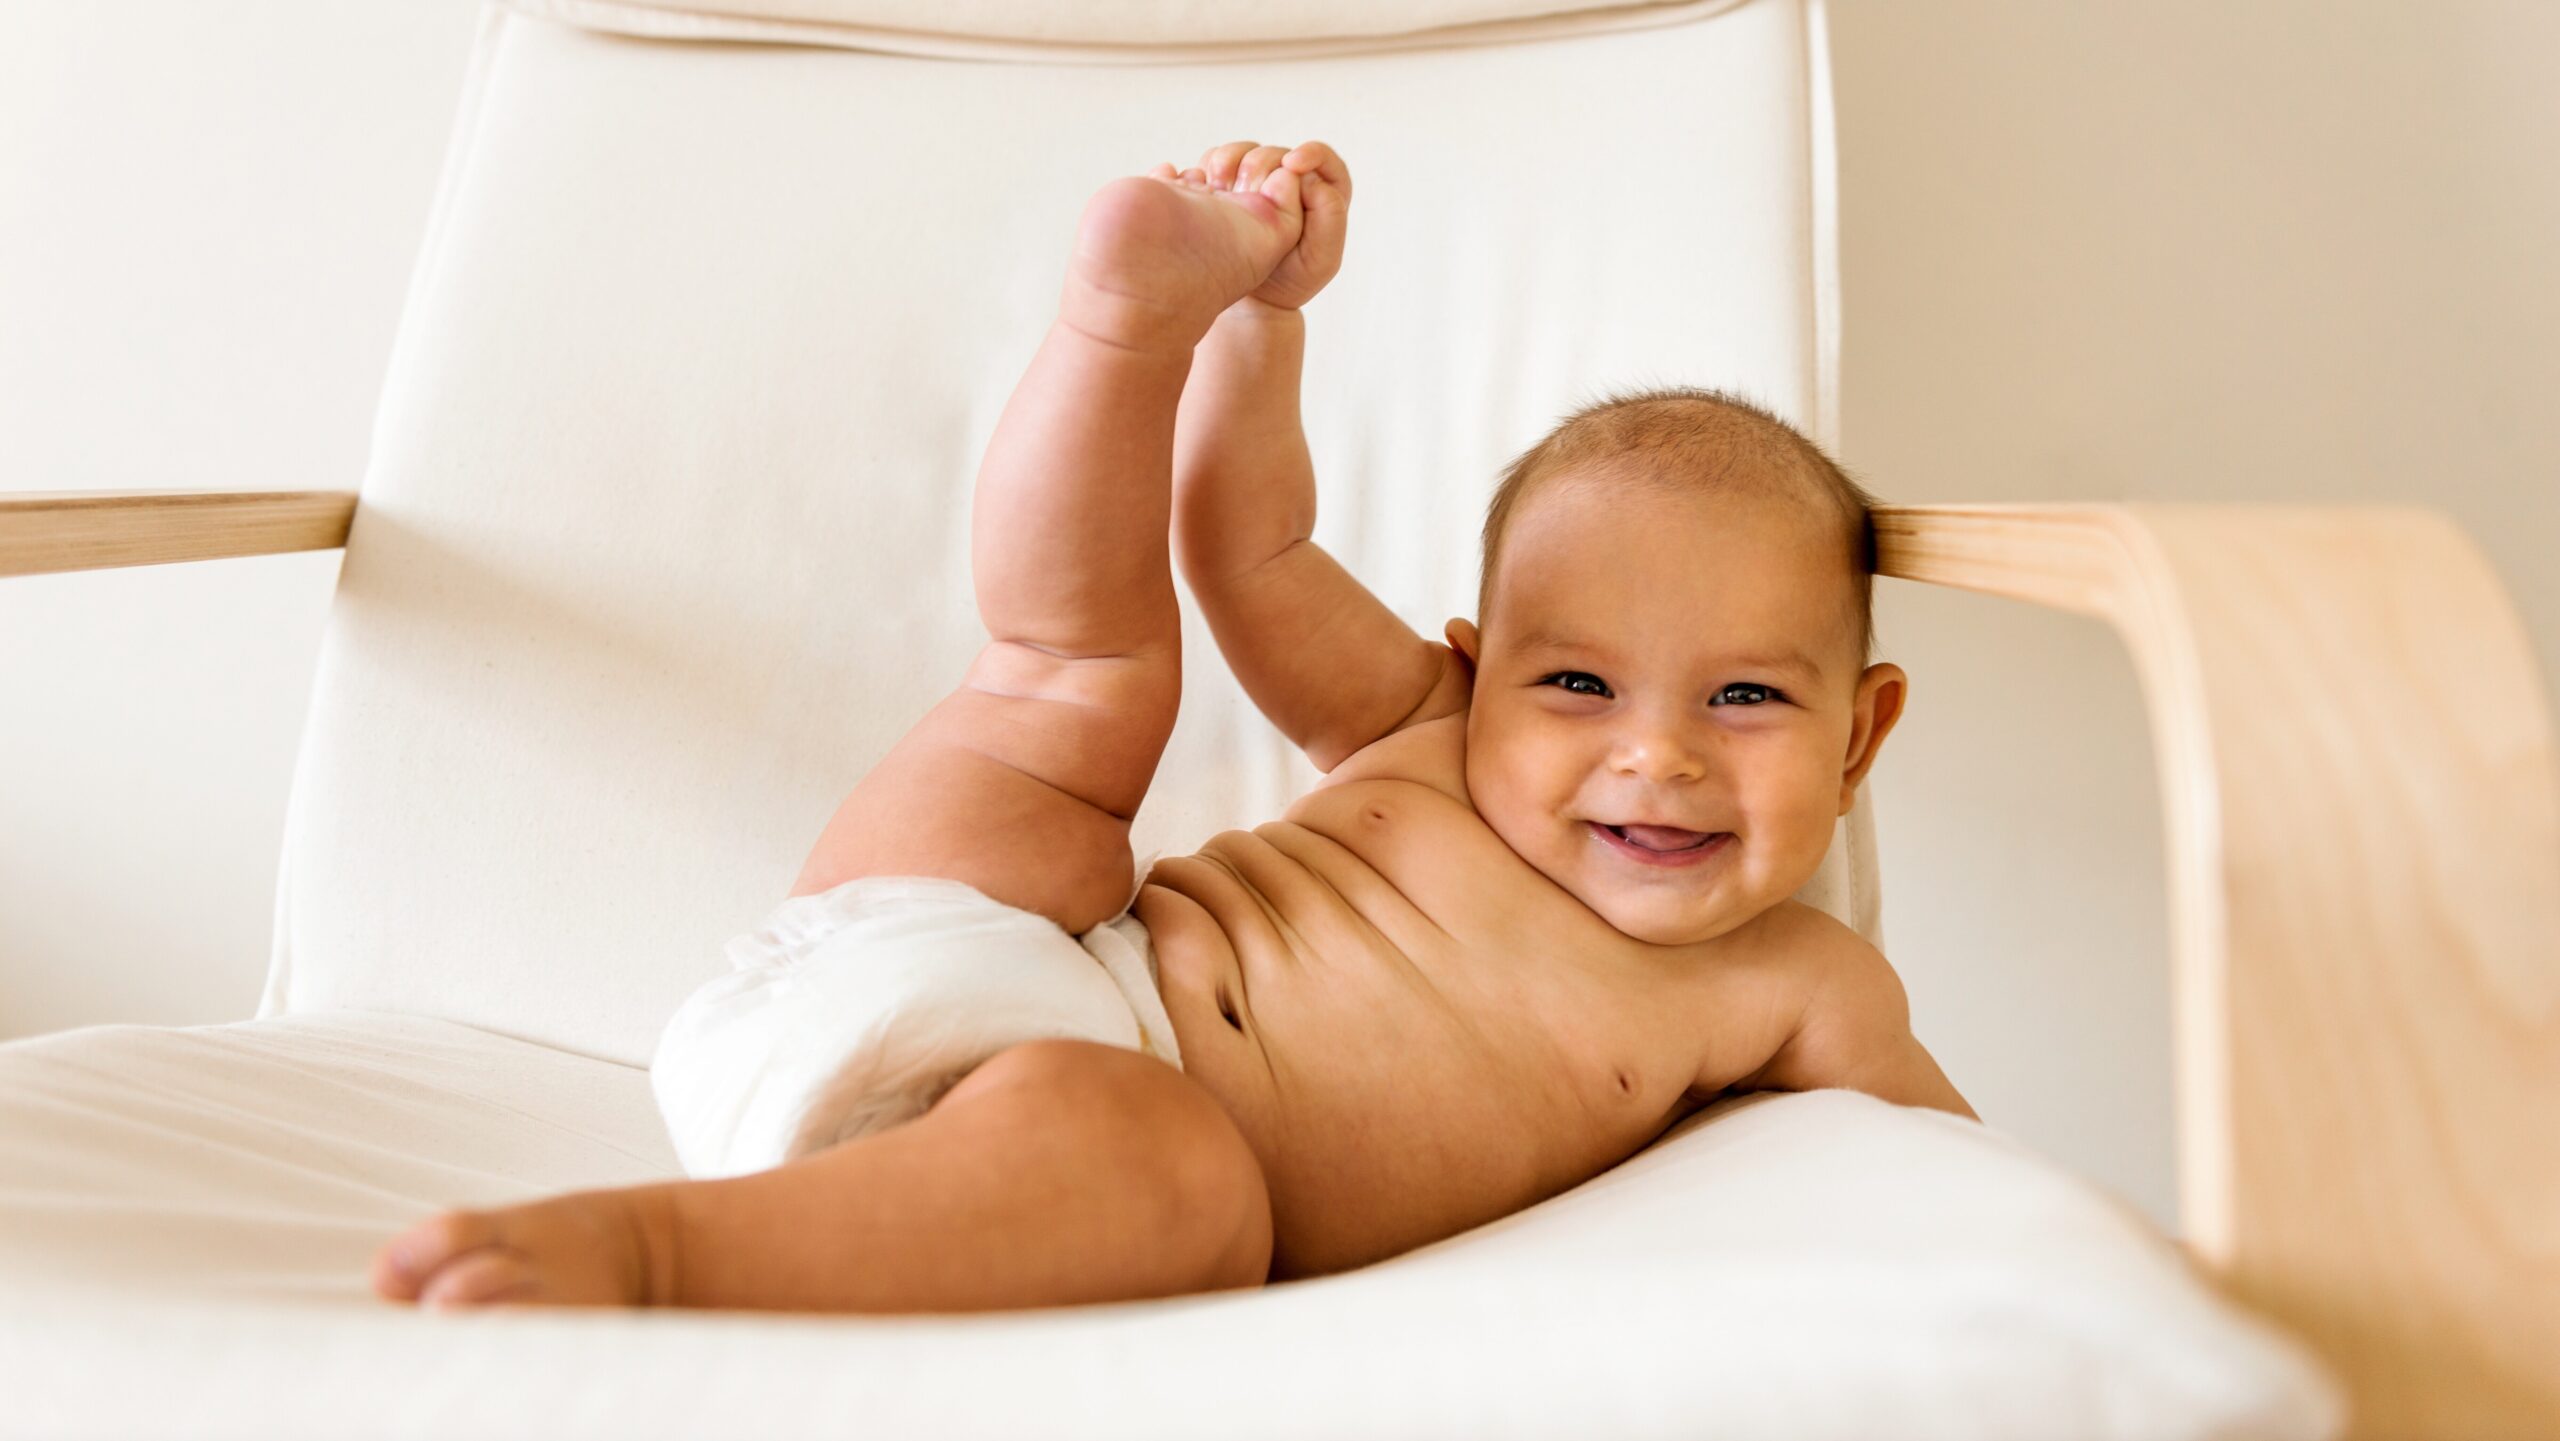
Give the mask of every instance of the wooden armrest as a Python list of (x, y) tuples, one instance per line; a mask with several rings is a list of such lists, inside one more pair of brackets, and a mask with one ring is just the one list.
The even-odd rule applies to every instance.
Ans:
[(141, 490), (0, 494), (0, 576), (73, 571), (342, 547), (345, 543), (358, 499), (355, 492), (203, 492)]
[(2419, 509), (1988, 505), (1877, 509), (1879, 573), (2001, 595), (2107, 619), (2132, 651), (2148, 706), (2167, 816), (2181, 1215), (2191, 1249), (2232, 1294), (2306, 1339), (2348, 1386), (2359, 1437), (2560, 1436), (2560, 916), (2560, 796), (2549, 715), (2524, 630), (2492, 568), (2455, 525)]

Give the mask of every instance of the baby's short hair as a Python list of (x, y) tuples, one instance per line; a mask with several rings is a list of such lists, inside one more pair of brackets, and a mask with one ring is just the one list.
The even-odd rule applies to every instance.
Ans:
[[(1572, 467), (1710, 494), (1742, 489), (1810, 504), (1835, 526), (1855, 578), (1853, 610), (1861, 663), (1872, 656), (1873, 498), (1812, 441), (1766, 409), (1738, 395), (1710, 389), (1674, 385), (1616, 393), (1573, 412), (1506, 467), (1484, 519), (1477, 620), (1486, 619), (1503, 535), (1516, 507), (1545, 478)], [(1642, 470), (1610, 470), (1608, 463), (1629, 456), (1646, 462)]]

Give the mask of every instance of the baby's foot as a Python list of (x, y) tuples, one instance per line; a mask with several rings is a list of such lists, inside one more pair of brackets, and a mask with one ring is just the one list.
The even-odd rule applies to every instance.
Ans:
[(1263, 176), (1256, 188), (1221, 189), (1160, 164), (1153, 173), (1113, 180), (1089, 199), (1080, 221), (1061, 314), (1077, 328), (1117, 344), (1146, 349), (1190, 349), (1229, 304), (1254, 290), (1295, 247), (1303, 224), (1298, 174), (1282, 167)]
[(667, 1289), (658, 1267), (671, 1255), (662, 1187), (635, 1187), (570, 1194), (526, 1205), (489, 1211), (447, 1211), (418, 1224), (384, 1244), (372, 1258), (371, 1283), (378, 1296), (437, 1308), (492, 1304), (642, 1305), (663, 1299)]
[(1212, 189), (1259, 189), (1271, 170), (1284, 167), (1298, 174), (1304, 222), (1296, 246), (1248, 298), (1268, 306), (1286, 309), (1300, 309), (1329, 283), (1342, 263), (1352, 179), (1344, 160), (1324, 141), (1307, 141), (1291, 149), (1241, 140), (1210, 148), (1190, 175), (1201, 176)]

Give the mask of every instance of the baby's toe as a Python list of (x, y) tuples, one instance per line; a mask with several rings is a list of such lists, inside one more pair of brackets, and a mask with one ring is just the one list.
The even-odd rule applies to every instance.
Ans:
[(1282, 147), (1269, 145), (1255, 146), (1241, 157), (1237, 165), (1235, 189), (1247, 191), (1259, 190), (1265, 177), (1278, 167), (1288, 152)]
[(529, 1298), (538, 1289), (540, 1276), (524, 1257), (502, 1249), (481, 1249), (464, 1254), (433, 1274), (419, 1293), (419, 1303), (431, 1309), (492, 1303)]
[(418, 1223), (382, 1245), (372, 1257), (371, 1282), (376, 1293), (388, 1299), (407, 1301), (419, 1299), (423, 1285), (457, 1256), (494, 1244), (498, 1239), (497, 1227), (486, 1214), (464, 1211), (446, 1211)]
[(1204, 153), (1201, 163), (1208, 185), (1216, 189), (1234, 189), (1239, 162), (1257, 146), (1255, 141), (1246, 140), (1225, 143), (1214, 147)]

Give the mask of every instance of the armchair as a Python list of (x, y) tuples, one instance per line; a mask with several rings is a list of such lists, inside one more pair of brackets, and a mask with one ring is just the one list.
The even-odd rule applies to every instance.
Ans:
[[(1356, 258), (1312, 314), (1307, 405), (1334, 549), (1417, 614), (1465, 609), (1480, 482), (1580, 384), (1693, 376), (1754, 391), (1828, 441), (1837, 427), (1827, 74), (1816, 0), (1244, 7), (996, 5), (932, 14), (902, 0), (491, 0), (359, 491), (0, 496), (0, 575), (345, 547), (291, 807), (270, 977), (257, 1019), (214, 1028), (99, 1027), (0, 1046), (0, 1429), (260, 1435), (1007, 1431), (1854, 1436), (2528, 1435), (2560, 1426), (2560, 1154), (2533, 1126), (2560, 1096), (2560, 832), (2550, 732), (2518, 626), (2487, 566), (2455, 530), (2423, 512), (2121, 507), (1893, 507), (1878, 515), (1880, 571), (2104, 616), (2133, 648), (2151, 710), (2170, 828), (2182, 1206), (2192, 1266), (2117, 1206), (1997, 1132), (1836, 1092), (1728, 1101), (1604, 1176), (1517, 1216), (1364, 1271), (1244, 1296), (973, 1320), (396, 1312), (362, 1292), (369, 1246), (424, 1210), (672, 1174), (642, 1071), (658, 1024), (787, 880), (830, 805), (975, 649), (965, 586), (967, 476), (1054, 286), (1064, 225), (1094, 178), (1153, 162), (1171, 134), (1326, 133), (1367, 166)], [(1304, 776), (1218, 667), (1195, 666), (1140, 847), (1272, 814)], [(1874, 935), (1876, 876), (1862, 801), (1808, 897)], [(1679, 179), (1576, 159), (1631, 133), (1681, 135)], [(1506, 224), (1505, 167), (1559, 177), (1535, 224)], [(2406, 704), (2405, 691), (2450, 664), (2467, 676), (2462, 708)]]

